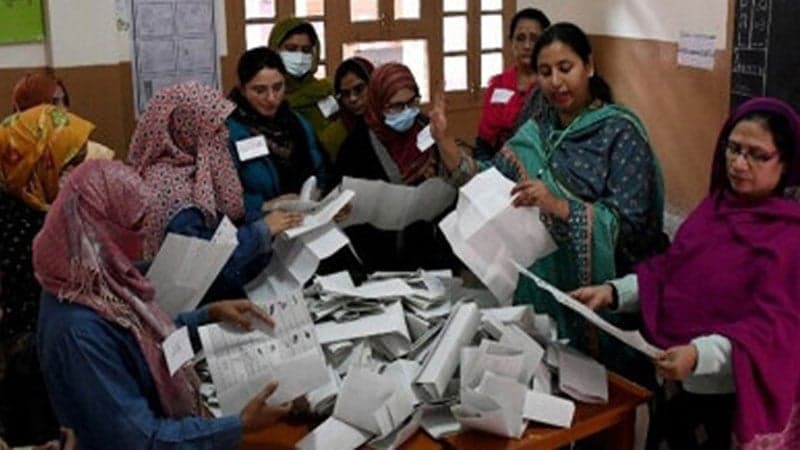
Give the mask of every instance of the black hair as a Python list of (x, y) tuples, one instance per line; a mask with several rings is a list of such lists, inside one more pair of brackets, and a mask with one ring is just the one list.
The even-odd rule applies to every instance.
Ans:
[(533, 20), (539, 23), (539, 24), (543, 30), (548, 28), (551, 23), (549, 19), (541, 10), (533, 8), (524, 8), (526, 9), (519, 10), (512, 18), (509, 31), (509, 39), (513, 39), (514, 33), (518, 23), (521, 19), (526, 19)]
[[(560, 42), (569, 46), (581, 59), (584, 63), (588, 63), (592, 54), (592, 50), (588, 37), (578, 26), (571, 23), (561, 22), (548, 27), (544, 32), (537, 40), (534, 46), (531, 61), (533, 71), (538, 73), (538, 58), (543, 48), (556, 42)], [(599, 99), (607, 103), (613, 103), (613, 97), (611, 88), (603, 78), (597, 74), (597, 69), (595, 66), (595, 73), (589, 80), (589, 91), (593, 98)]]
[(312, 45), (316, 47), (319, 46), (319, 39), (315, 29), (311, 23), (307, 22), (303, 22), (288, 31), (283, 37), (278, 44), (278, 47), (291, 37), (298, 34), (307, 34), (312, 41)]
[(242, 87), (254, 78), (262, 69), (267, 68), (277, 70), (286, 78), (287, 73), (281, 57), (274, 51), (264, 46), (253, 48), (245, 52), (240, 58), (237, 65), (237, 73), (239, 85)]
[(340, 94), (340, 87), (342, 80), (348, 73), (352, 73), (364, 82), (368, 84), (371, 77), (364, 66), (359, 62), (357, 58), (350, 58), (343, 61), (337, 68), (335, 73), (333, 86), (336, 93)]

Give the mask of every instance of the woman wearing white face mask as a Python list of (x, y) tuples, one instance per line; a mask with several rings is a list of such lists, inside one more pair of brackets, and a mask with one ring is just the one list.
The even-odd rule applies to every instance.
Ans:
[[(410, 70), (404, 65), (397, 63), (388, 63), (377, 68), (372, 74), (367, 91), (367, 103), (363, 120), (356, 125), (342, 145), (337, 161), (336, 172), (344, 176), (381, 180), (397, 184), (415, 185), (439, 174), (441, 169), (435, 148), (431, 147), (422, 152), (417, 146), (417, 135), (428, 123), (428, 117), (419, 111), (420, 98), (419, 89)], [(345, 230), (365, 264), (367, 270), (413, 270), (420, 267), (429, 268), (448, 266), (453, 255), (436, 232), (435, 225), (438, 221), (429, 223), (419, 222), (411, 225), (401, 232), (380, 231), (369, 225), (352, 226)]]
[(309, 22), (296, 18), (290, 18), (277, 23), (270, 34), (269, 41), (269, 47), (279, 53), (287, 71), (285, 96), (291, 108), (300, 114), (310, 122), (317, 136), (327, 127), (334, 117), (336, 106), (332, 84), (326, 79), (316, 79), (315, 75), (320, 57), (320, 46), (318, 37), (313, 27)]

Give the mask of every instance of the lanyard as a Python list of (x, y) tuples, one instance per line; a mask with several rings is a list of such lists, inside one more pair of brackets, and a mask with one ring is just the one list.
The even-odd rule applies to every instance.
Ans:
[(556, 130), (551, 131), (546, 142), (549, 151), (546, 151), (545, 159), (542, 166), (537, 173), (537, 178), (541, 179), (545, 169), (549, 167), (552, 158), (556, 150), (560, 145), (568, 133), (583, 117), (588, 109), (584, 109), (561, 133), (561, 135), (552, 143), (552, 138)]

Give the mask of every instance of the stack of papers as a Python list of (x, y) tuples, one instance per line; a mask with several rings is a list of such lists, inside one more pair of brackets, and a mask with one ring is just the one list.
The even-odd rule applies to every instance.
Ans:
[(510, 193), (515, 184), (493, 168), (477, 175), (468, 183), (461, 188), (456, 209), (440, 222), (439, 226), (456, 254), (467, 267), (483, 282), (502, 304), (510, 304), (512, 295), (517, 286), (518, 274), (510, 260), (518, 261), (530, 266), (537, 260), (551, 253), (556, 249), (556, 245), (540, 218), (539, 209), (531, 207), (517, 208), (513, 207)]
[(195, 309), (199, 304), (208, 289), (238, 245), (237, 230), (227, 217), (224, 217), (210, 241), (171, 233), (167, 235), (146, 276), (155, 288), (156, 302), (172, 316)]
[(344, 177), (342, 183), (342, 188), (354, 192), (353, 208), (348, 219), (343, 222), (343, 227), (366, 223), (383, 230), (401, 230), (413, 223), (420, 220), (431, 221), (452, 205), (456, 197), (456, 190), (441, 178), (431, 178), (417, 186), (408, 186), (390, 183), (380, 180), (372, 180)]
[(278, 404), (292, 400), (324, 385), (330, 381), (329, 374), (315, 330), (301, 293), (298, 292), (287, 298), (274, 299), (259, 305), (273, 317), (276, 324), (274, 328), (269, 328), (266, 324), (250, 332), (244, 332), (226, 325), (213, 324), (200, 327), (198, 331), (218, 397), (221, 410), (227, 414), (238, 414), (245, 405), (270, 382), (278, 381), (278, 388), (268, 399), (269, 404)]

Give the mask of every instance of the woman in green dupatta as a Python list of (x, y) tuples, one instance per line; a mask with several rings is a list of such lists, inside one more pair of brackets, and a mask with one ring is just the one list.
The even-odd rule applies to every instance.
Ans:
[(315, 75), (320, 58), (320, 42), (317, 34), (310, 22), (297, 18), (290, 18), (278, 22), (272, 30), (269, 37), (269, 47), (279, 53), (287, 70), (286, 87), (286, 98), (290, 107), (310, 122), (317, 136), (328, 126), (333, 118), (334, 110), (329, 109), (329, 104), (335, 108), (337, 104), (333, 94), (333, 87), (327, 79), (316, 79)]
[[(465, 183), (477, 172), (493, 165), (505, 175), (518, 183), (512, 191), (515, 206), (535, 206), (540, 208), (543, 220), (559, 246), (556, 252), (534, 263), (530, 270), (565, 291), (603, 282), (630, 271), (633, 264), (663, 249), (666, 243), (661, 232), (663, 211), (663, 184), (657, 160), (652, 151), (643, 125), (633, 112), (612, 103), (610, 88), (595, 72), (589, 41), (583, 31), (573, 24), (561, 23), (548, 28), (535, 44), (532, 62), (548, 106), (536, 117), (528, 121), (490, 162), (477, 161), (460, 150), (448, 134), (443, 101), (439, 98), (431, 114), (432, 130), (447, 168), (456, 184)], [(611, 368), (646, 384), (652, 380), (652, 368), (644, 358), (638, 358), (605, 335), (600, 335), (580, 317), (562, 307), (529, 280), (521, 276), (515, 294), (515, 302), (533, 304), (537, 312), (550, 314), (557, 321), (560, 338), (567, 338), (579, 349), (589, 352)], [(608, 317), (622, 327), (632, 327), (631, 318)]]

